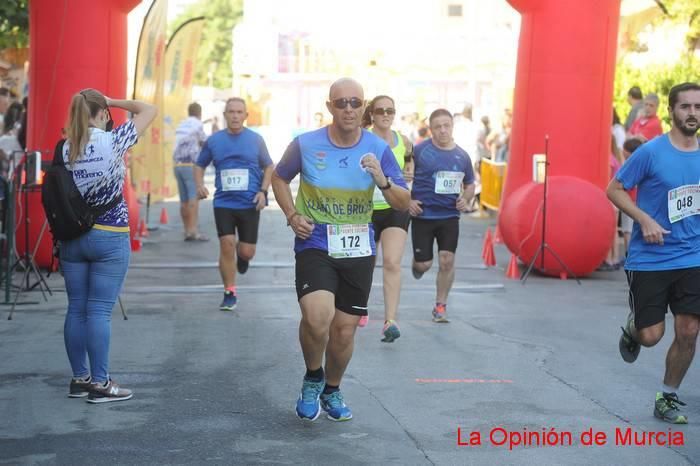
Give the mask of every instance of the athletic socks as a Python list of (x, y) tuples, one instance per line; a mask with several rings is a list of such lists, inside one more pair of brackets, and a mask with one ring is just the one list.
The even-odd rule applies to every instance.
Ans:
[(323, 394), (328, 395), (339, 391), (339, 386), (333, 386), (326, 384), (323, 391)]
[(306, 373), (305, 378), (310, 381), (317, 382), (324, 380), (324, 371), (322, 367), (317, 368), (319, 369), (313, 370), (307, 369)]
[(675, 393), (677, 396), (678, 394), (678, 388), (680, 387), (672, 387), (665, 384), (662, 384), (662, 390), (661, 388), (662, 393), (666, 394)]

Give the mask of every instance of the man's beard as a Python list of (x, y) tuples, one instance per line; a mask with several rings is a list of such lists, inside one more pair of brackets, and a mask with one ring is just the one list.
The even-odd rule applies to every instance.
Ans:
[(674, 114), (673, 117), (674, 126), (685, 136), (692, 137), (697, 133), (700, 128), (698, 125), (698, 121), (699, 120), (695, 119), (695, 127), (693, 128), (686, 126), (684, 121), (683, 121)]

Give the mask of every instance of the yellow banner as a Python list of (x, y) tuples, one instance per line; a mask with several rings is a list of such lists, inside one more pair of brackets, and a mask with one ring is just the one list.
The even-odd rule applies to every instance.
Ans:
[(151, 193), (151, 202), (155, 202), (171, 194), (172, 190), (166, 185), (165, 158), (162, 142), (164, 106), (163, 97), (163, 88), (165, 68), (164, 60), (166, 40), (167, 14), (167, 0), (154, 0), (145, 18), (139, 41), (134, 82), (134, 99), (152, 103), (158, 107), (158, 115), (153, 122), (140, 138), (138, 144), (132, 149), (131, 170), (132, 181), (136, 186), (137, 196)]
[(179, 123), (187, 117), (187, 107), (191, 102), (194, 71), (202, 30), (204, 23), (204, 18), (194, 18), (182, 24), (173, 34), (168, 43), (165, 54), (165, 75), (163, 133), (163, 147), (166, 171), (166, 186), (170, 187), (170, 193), (176, 192), (176, 187), (173, 175), (173, 153), (175, 142), (175, 132)]

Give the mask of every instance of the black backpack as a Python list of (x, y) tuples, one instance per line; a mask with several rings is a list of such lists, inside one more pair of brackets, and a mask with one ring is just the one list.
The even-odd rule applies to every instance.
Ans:
[(122, 194), (118, 195), (107, 204), (97, 207), (90, 206), (83, 198), (75, 183), (72, 173), (65, 166), (62, 153), (65, 139), (61, 139), (57, 144), (54, 151), (53, 163), (44, 173), (42, 188), (42, 202), (54, 240), (71, 240), (79, 237), (91, 230), (96, 219), (119, 204), (123, 198)]

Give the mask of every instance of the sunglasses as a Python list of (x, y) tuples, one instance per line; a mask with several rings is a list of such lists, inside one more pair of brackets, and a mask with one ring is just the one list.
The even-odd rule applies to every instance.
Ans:
[(334, 107), (338, 109), (345, 109), (348, 104), (354, 109), (360, 108), (363, 104), (363, 100), (353, 97), (349, 99), (345, 98), (341, 98), (337, 99), (331, 101)]
[(396, 111), (394, 108), (376, 108), (371, 112), (376, 116), (383, 115), (387, 115), (391, 116), (395, 115)]

